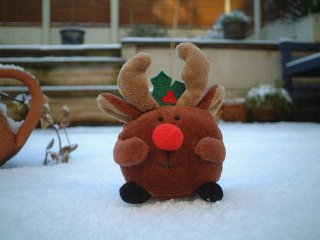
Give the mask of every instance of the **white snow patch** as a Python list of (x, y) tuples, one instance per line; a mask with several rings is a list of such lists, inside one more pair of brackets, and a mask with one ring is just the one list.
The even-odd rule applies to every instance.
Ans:
[[(1, 64), (0, 62), (0, 69), (13, 69), (22, 71), (26, 73), (32, 77), (32, 78), (36, 79), (36, 77), (25, 70), (23, 67), (12, 64)], [(9, 57), (9, 58), (2, 58), (0, 57), (3, 61), (7, 61), (5, 60), (8, 59), (9, 61), (9, 62), (11, 61), (9, 59), (16, 59), (18, 60), (17, 62), (19, 62), (19, 60), (17, 59), (21, 59), (19, 58)], [(13, 61), (11, 62), (15, 62), (17, 61)], [(36, 81), (38, 82), (37, 79)], [(1, 63), (1, 59), (0, 61)]]
[(277, 94), (290, 103), (292, 102), (292, 100), (289, 94), (285, 89), (281, 88), (277, 88), (270, 84), (261, 84), (261, 85), (254, 87), (249, 90), (247, 96), (249, 97), (247, 98), (257, 99), (261, 99), (261, 101), (264, 101), (267, 95), (275, 95)]
[(2, 113), (7, 119), (8, 125), (11, 130), (14, 134), (16, 134), (23, 123), (25, 121), (21, 120), (23, 121), (16, 121), (11, 118), (7, 116), (7, 106), (4, 104), (0, 102), (0, 112), (2, 112)]
[(25, 120), (20, 121), (16, 121), (9, 117), (7, 117), (7, 119), (9, 126), (11, 130), (14, 134), (17, 134), (24, 121)]
[(0, 62), (0, 69), (14, 69), (22, 71), (25, 71), (24, 68), (21, 67), (16, 65), (10, 64), (1, 64)]
[(197, 38), (180, 38), (158, 37), (125, 37), (121, 39), (122, 44), (123, 43), (147, 43), (145, 44), (154, 43), (169, 43), (173, 42), (176, 43), (187, 42), (191, 42), (197, 44), (213, 44), (211, 45), (217, 44), (230, 45), (234, 44), (238, 46), (239, 46), (239, 43), (244, 46), (253, 44), (258, 46), (260, 45), (264, 45), (268, 44), (272, 45), (276, 45), (279, 43), (278, 42), (271, 40), (244, 40), (238, 41), (240, 40), (219, 39), (202, 39), (201, 37)]
[(31, 45), (26, 44), (12, 45), (2, 45), (1, 44), (0, 49), (13, 50), (42, 50), (46, 51), (47, 50), (52, 51), (59, 50), (57, 51), (64, 50), (84, 50), (99, 49), (103, 50), (112, 49), (117, 49), (121, 48), (121, 44), (114, 43), (116, 44), (82, 44), (62, 45), (39, 45), (35, 44)]
[[(6, 104), (5, 104), (1, 102), (0, 103), (0, 110), (4, 116), (7, 116), (7, 108)], [(0, 99), (1, 101), (1, 96)]]
[[(100, 62), (104, 63), (106, 62), (121, 63), (124, 61), (123, 58), (119, 57), (105, 56), (107, 57), (101, 56), (84, 56), (86, 57), (80, 56), (45, 56), (41, 57), (0, 57), (0, 61), (2, 62), (11, 63), (56, 63), (73, 62)], [(7, 65), (10, 66), (15, 66), (13, 65)]]
[(19, 94), (15, 97), (15, 100), (18, 100), (14, 102), (17, 104), (19, 104), (19, 102), (17, 101), (23, 102), (25, 105), (30, 106), (32, 100), (32, 96), (28, 94), (23, 93)]
[(158, 201), (154, 200), (138, 206), (126, 204), (120, 199), (118, 190), (124, 182), (120, 169), (113, 161), (113, 148), (121, 127), (78, 127), (69, 129), (70, 142), (79, 144), (79, 148), (74, 152), (70, 163), (51, 166), (42, 166), (45, 148), (54, 135), (53, 129), (35, 130), (22, 150), (0, 169), (0, 210), (1, 216), (0, 233), (1, 239), (78, 239), (114, 239), (124, 239), (128, 240), (145, 239), (161, 240), (190, 239), (263, 239), (301, 239), (316, 240), (320, 239), (320, 187), (320, 124), (310, 123), (290, 123), (258, 124), (224, 123), (220, 125), (227, 151), (227, 156), (220, 184), (225, 191), (223, 201), (213, 204), (205, 202), (196, 197), (180, 200)]

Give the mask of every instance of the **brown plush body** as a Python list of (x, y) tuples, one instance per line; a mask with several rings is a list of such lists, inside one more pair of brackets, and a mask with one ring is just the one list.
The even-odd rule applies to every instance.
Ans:
[[(226, 154), (221, 132), (213, 116), (218, 110), (222, 103), (224, 92), (222, 86), (214, 86), (206, 92), (207, 77), (209, 72), (207, 59), (203, 56), (199, 49), (189, 43), (178, 45), (178, 55), (187, 62), (182, 74), (182, 78), (186, 84), (187, 90), (178, 101), (176, 106), (159, 106), (149, 95), (145, 80), (144, 73), (150, 62), (147, 55), (139, 54), (124, 65), (118, 79), (120, 90), (126, 101), (110, 94), (101, 94), (98, 98), (99, 107), (104, 111), (114, 116), (118, 119), (126, 123), (114, 148), (114, 159), (120, 166), (127, 183), (134, 183), (134, 186), (154, 198), (165, 199), (186, 197), (199, 193), (204, 200), (212, 201), (221, 200), (222, 189), (216, 183), (220, 177), (223, 163)], [(214, 187), (218, 186), (218, 194), (206, 186), (204, 189), (199, 190), (203, 185), (211, 182)], [(132, 188), (123, 190), (126, 196), (131, 194)], [(139, 86), (142, 90), (144, 97), (139, 99)], [(156, 129), (164, 127), (164, 131), (160, 132)], [(128, 202), (139, 203), (144, 201), (133, 202), (129, 198)], [(213, 197), (216, 193), (220, 197)], [(168, 133), (172, 130), (173, 134)]]
[[(222, 162), (225, 156), (221, 133), (211, 115), (206, 111), (195, 107), (185, 106), (163, 106), (155, 110), (147, 113), (129, 123), (120, 135), (114, 151), (115, 159), (121, 166), (122, 162), (130, 162), (136, 151), (139, 152), (141, 164), (121, 167), (123, 173), (125, 177), (126, 181), (134, 181), (150, 193), (152, 197), (165, 199), (170, 198), (178, 198), (193, 195), (198, 187), (206, 182), (215, 181), (219, 180), (222, 168)], [(153, 131), (157, 125), (168, 122), (176, 125), (181, 129), (184, 134), (185, 139), (182, 147), (175, 151), (164, 151), (157, 148), (152, 142), (151, 136)], [(133, 138), (137, 138), (142, 140), (146, 147), (142, 146), (140, 148), (138, 142), (129, 140)], [(215, 154), (211, 155), (211, 159), (204, 160), (205, 155), (210, 155), (209, 151), (217, 151)], [(200, 151), (202, 141), (208, 140), (208, 146), (204, 146)], [(164, 116), (162, 121), (157, 120), (160, 116)], [(179, 120), (175, 120), (175, 116), (180, 116)]]

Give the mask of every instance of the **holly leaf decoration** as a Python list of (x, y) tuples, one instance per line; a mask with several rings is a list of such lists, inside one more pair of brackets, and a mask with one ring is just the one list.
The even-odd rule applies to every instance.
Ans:
[(175, 94), (176, 98), (179, 99), (184, 92), (186, 88), (185, 89), (185, 84), (179, 81), (175, 81), (171, 87), (171, 89)]
[(152, 93), (153, 98), (162, 106), (163, 105), (175, 105), (177, 101), (181, 96), (185, 90), (185, 86), (182, 82), (176, 81), (172, 84), (172, 78), (168, 76), (162, 71), (155, 77), (150, 79), (154, 87)]

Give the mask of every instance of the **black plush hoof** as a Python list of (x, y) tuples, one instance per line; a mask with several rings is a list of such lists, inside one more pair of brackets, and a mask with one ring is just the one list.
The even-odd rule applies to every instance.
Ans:
[(198, 193), (198, 194), (203, 200), (211, 202), (215, 202), (221, 200), (223, 197), (223, 191), (219, 184), (218, 184), (215, 182), (208, 182), (206, 183), (205, 183), (198, 188), (196, 192)]
[(140, 186), (133, 182), (127, 182), (120, 188), (119, 192), (122, 199), (125, 202), (133, 204), (140, 204), (145, 202), (151, 198), (150, 194)]

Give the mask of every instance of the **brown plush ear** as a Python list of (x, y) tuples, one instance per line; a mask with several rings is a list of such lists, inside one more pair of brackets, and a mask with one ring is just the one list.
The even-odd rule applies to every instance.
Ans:
[(126, 123), (131, 120), (135, 119), (141, 116), (142, 112), (132, 105), (131, 105), (121, 98), (108, 93), (103, 93), (98, 96), (97, 101), (100, 110), (112, 116), (118, 120), (124, 123)]
[(195, 106), (198, 104), (205, 94), (208, 81), (208, 77), (210, 69), (210, 65), (208, 60), (201, 50), (193, 44), (188, 42), (186, 43), (182, 43), (177, 46), (177, 53), (179, 58), (185, 61), (185, 64), (181, 72), (182, 79), (186, 86), (186, 90), (178, 100), (177, 105), (184, 105)]
[(146, 72), (148, 68), (151, 63), (151, 58), (149, 54), (143, 53), (142, 52), (137, 54), (127, 61), (122, 67), (119, 73), (118, 80), (117, 80), (119, 88), (120, 93), (125, 100), (143, 112), (149, 111), (159, 107), (158, 102), (150, 95), (148, 82), (146, 76)]
[(213, 114), (214, 115), (217, 113), (220, 108), (222, 104), (224, 99), (224, 95), (225, 91), (224, 92), (224, 87), (220, 85), (217, 85), (213, 86), (208, 90), (206, 94), (200, 102), (197, 107), (207, 110)]

